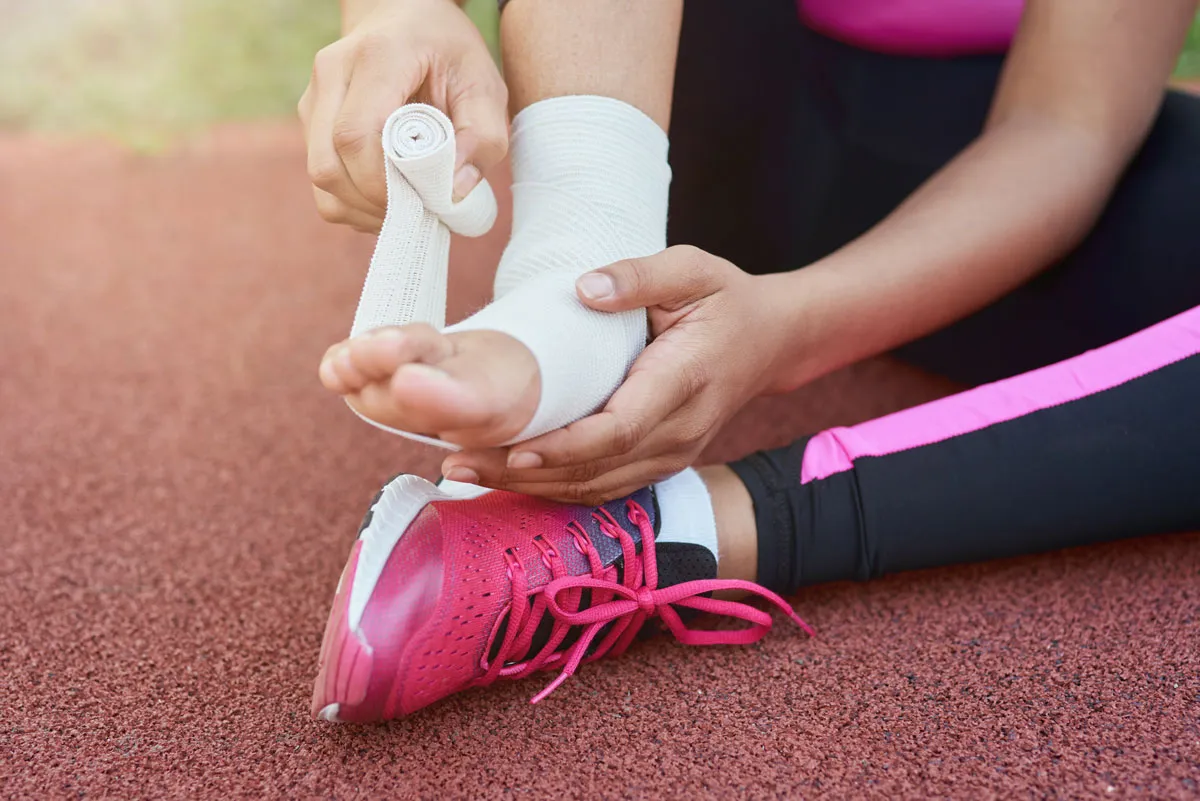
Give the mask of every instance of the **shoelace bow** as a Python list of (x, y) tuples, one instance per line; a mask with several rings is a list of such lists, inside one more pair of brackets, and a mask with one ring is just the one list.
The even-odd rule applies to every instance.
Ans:
[[(540, 537), (533, 540), (554, 578), (530, 598), (524, 569), (515, 557), (506, 553), (513, 598), (504, 640), (478, 684), (488, 684), (500, 677), (519, 679), (544, 668), (561, 667), (560, 674), (530, 701), (535, 704), (546, 697), (574, 673), (580, 664), (623, 653), (648, 619), (657, 615), (680, 643), (687, 645), (754, 644), (768, 633), (773, 623), (768, 613), (744, 603), (705, 597), (706, 593), (727, 590), (741, 590), (769, 601), (811, 636), (815, 633), (778, 594), (749, 581), (712, 579), (696, 580), (658, 589), (658, 567), (653, 527), (643, 506), (628, 500), (626, 512), (641, 534), (642, 552), (639, 559), (633, 539), (603, 507), (592, 513), (604, 534), (619, 541), (623, 554), (624, 574), (620, 582), (615, 564), (606, 568), (592, 543), (578, 523), (569, 524), (576, 546), (587, 556), (593, 575), (570, 575), (560, 555)], [(721, 631), (688, 628), (671, 604), (746, 621), (751, 625), (740, 629)], [(548, 642), (533, 657), (514, 663), (529, 651), (535, 632), (548, 611), (555, 620)], [(555, 650), (576, 626), (584, 627), (580, 638), (564, 651)], [(588, 653), (595, 638), (608, 624), (614, 624), (592, 652)], [(580, 609), (585, 589), (591, 591), (592, 603), (585, 609)]]

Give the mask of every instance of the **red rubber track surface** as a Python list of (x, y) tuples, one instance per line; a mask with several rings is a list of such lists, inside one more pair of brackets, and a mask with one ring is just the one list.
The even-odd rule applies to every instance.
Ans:
[[(290, 127), (227, 128), (166, 156), (142, 157), (99, 145), (20, 140), (0, 143), (0, 796), (449, 798), (668, 797), (1186, 796), (1196, 794), (1200, 764), (1200, 536), (1176, 536), (806, 590), (796, 607), (819, 631), (814, 640), (785, 625), (756, 647), (685, 649), (667, 640), (638, 645), (624, 659), (588, 666), (543, 704), (528, 705), (540, 679), (463, 695), (403, 722), (373, 728), (334, 727), (308, 719), (308, 703), (328, 604), (366, 503), (384, 479), (400, 469), (434, 477), (439, 454), (373, 430), (318, 386), (314, 369), (323, 350), (347, 331), (372, 240), (322, 223), (312, 209), (299, 138)], [(755, 404), (726, 431), (709, 456), (724, 459), (834, 424), (850, 423), (931, 398), (946, 389), (893, 364), (874, 361), (789, 396)], [(503, 231), (455, 249), (455, 314), (483, 301)]]

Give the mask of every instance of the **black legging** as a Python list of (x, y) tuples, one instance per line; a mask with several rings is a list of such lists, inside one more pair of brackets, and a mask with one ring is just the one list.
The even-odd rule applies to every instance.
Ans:
[[(799, 467), (812, 447), (808, 440), (733, 465), (750, 488), (759, 520), (762, 581), (785, 592), (805, 583), (1049, 549), (1122, 536), (1200, 527), (1200, 362), (1188, 355), (1169, 362), (1151, 360), (1144, 376), (1108, 372), (1100, 390), (1005, 417), (934, 443), (919, 435), (885, 455), (850, 453), (839, 471), (800, 483)], [(672, 193), (669, 239), (707, 249), (756, 274), (800, 268), (837, 249), (876, 224), (981, 132), (1001, 67), (1001, 56), (929, 59), (883, 55), (843, 45), (804, 29), (790, 0), (735, 4), (719, 0), (691, 0), (686, 4), (671, 129)], [(897, 357), (972, 386), (1016, 375), (1113, 343), (1200, 304), (1200, 99), (1169, 91), (1155, 125), (1090, 235), (1060, 263), (984, 310), (896, 351)], [(1192, 312), (1108, 354), (1185, 353), (1199, 316)], [(1028, 386), (1017, 379), (997, 385), (987, 401), (967, 396), (958, 405), (999, 402)], [(1070, 363), (1052, 375), (1065, 386), (1074, 380)], [(927, 418), (917, 415), (896, 422), (919, 430)], [(823, 448), (838, 437), (826, 431), (813, 439)]]

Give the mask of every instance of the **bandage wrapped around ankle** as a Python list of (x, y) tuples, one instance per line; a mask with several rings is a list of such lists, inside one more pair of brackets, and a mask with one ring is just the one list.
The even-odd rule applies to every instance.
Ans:
[[(512, 442), (523, 441), (568, 424), (602, 408), (646, 344), (647, 328), (645, 310), (613, 314), (591, 311), (578, 300), (574, 282), (582, 273), (623, 259), (650, 255), (664, 249), (670, 170), (667, 163), (667, 136), (651, 119), (625, 102), (598, 96), (567, 96), (542, 101), (525, 108), (513, 121), (511, 144), (514, 207), (512, 236), (497, 271), (494, 303), (445, 331), (496, 330), (514, 337), (532, 351), (540, 370), (541, 395), (534, 417)], [(384, 127), (384, 141), (389, 205), (354, 320), (352, 336), (383, 326), (422, 322), (443, 328), (450, 232), (476, 237), (490, 229), (496, 215), (494, 196), (485, 181), (459, 203), (452, 202), (454, 139), (451, 121), (430, 105), (409, 104), (395, 112)], [(364, 419), (401, 436), (453, 449), (453, 445)]]
[(647, 321), (644, 309), (614, 314), (591, 310), (579, 301), (574, 282), (582, 273), (620, 260), (651, 255), (664, 249), (670, 172), (667, 160), (668, 138), (653, 120), (625, 102), (599, 96), (566, 96), (541, 101), (524, 109), (513, 121), (510, 149), (513, 175), (513, 230), (496, 275), (494, 302), (447, 331), (497, 330), (516, 338), (533, 353), (541, 374), (541, 397), (535, 416), (513, 442), (526, 440), (576, 421), (602, 408), (646, 345)]

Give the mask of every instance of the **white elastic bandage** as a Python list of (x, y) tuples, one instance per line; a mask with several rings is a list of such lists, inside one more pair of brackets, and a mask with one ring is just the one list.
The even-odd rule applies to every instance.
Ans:
[(595, 96), (565, 96), (541, 101), (524, 109), (514, 120), (510, 145), (514, 205), (512, 238), (497, 268), (495, 302), (448, 331), (497, 330), (516, 338), (532, 351), (541, 372), (541, 398), (533, 419), (512, 442), (519, 442), (563, 426), (599, 410), (617, 388), (646, 343), (647, 323), (644, 309), (616, 314), (593, 311), (580, 303), (574, 281), (585, 272), (624, 259), (651, 255), (664, 249), (670, 172), (667, 161), (668, 137), (656, 123), (633, 106), (611, 98)]
[[(514, 208), (512, 237), (496, 273), (496, 302), (446, 331), (493, 330), (511, 335), (532, 351), (541, 373), (541, 398), (533, 419), (512, 442), (523, 441), (579, 419), (603, 407), (645, 345), (647, 329), (645, 310), (611, 314), (590, 310), (577, 299), (574, 280), (583, 273), (622, 259), (651, 255), (664, 249), (670, 173), (665, 132), (642, 112), (616, 99), (593, 96), (567, 96), (542, 101), (525, 108), (513, 121), (511, 144)], [(451, 203), (455, 141), (451, 122), (435, 108), (413, 103), (396, 111), (385, 126), (384, 143), (388, 174), (388, 209), (354, 322), (352, 336), (382, 326), (420, 321), (443, 327), (450, 231), (467, 235), (484, 234), (495, 219), (495, 201), (485, 182), (460, 203)], [(385, 430), (452, 450), (458, 446), (369, 422)]]
[[(386, 168), (387, 208), (350, 333), (352, 337), (380, 327), (425, 322), (441, 330), (445, 321), (450, 232), (479, 237), (493, 226), (497, 212), (494, 194), (484, 180), (465, 198), (454, 204), (452, 194), (455, 159), (455, 139), (452, 123), (439, 109), (423, 104), (407, 104), (388, 118), (382, 134)], [(363, 419), (384, 430), (431, 444), (452, 448), (445, 442), (387, 427), (360, 414)]]

